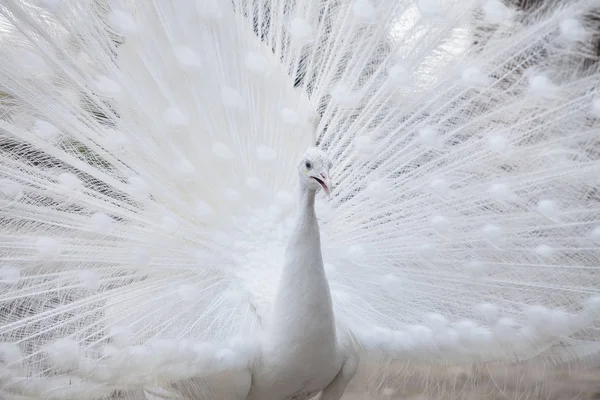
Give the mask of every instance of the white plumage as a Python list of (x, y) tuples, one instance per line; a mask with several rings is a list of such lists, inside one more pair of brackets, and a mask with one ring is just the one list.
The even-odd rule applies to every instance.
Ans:
[[(600, 182), (600, 70), (596, 59), (595, 0), (549, 3), (529, 14), (499, 0), (216, 1), (7, 0), (0, 7), (0, 398), (76, 399), (109, 396), (117, 390), (157, 398), (296, 398), (323, 390), (322, 399), (339, 399), (360, 357), (386, 357), (432, 363), (510, 362), (537, 357), (544, 363), (594, 359), (600, 350), (600, 211), (598, 189)], [(297, 197), (298, 173), (302, 187), (318, 188), (305, 180), (307, 159), (332, 176), (332, 196), (317, 195), (313, 205), (320, 224), (298, 236), (297, 210), (313, 209)]]

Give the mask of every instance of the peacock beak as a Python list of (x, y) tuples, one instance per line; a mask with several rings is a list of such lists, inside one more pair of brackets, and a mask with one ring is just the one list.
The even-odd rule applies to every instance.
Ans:
[(321, 174), (320, 172), (320, 176), (313, 176), (312, 178), (316, 180), (320, 185), (324, 191), (327, 195), (328, 196), (330, 196), (332, 185), (331, 187), (331, 182), (329, 177), (327, 173), (326, 172), (322, 172)]

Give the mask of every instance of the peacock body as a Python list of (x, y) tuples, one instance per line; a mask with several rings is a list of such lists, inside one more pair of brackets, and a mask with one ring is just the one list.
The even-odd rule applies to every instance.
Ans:
[[(382, 357), (438, 363), (512, 362), (538, 357), (541, 363), (593, 360), (600, 350), (600, 142), (600, 68), (596, 60), (598, 6), (594, 0), (554, 3), (527, 13), (499, 0), (214, 1), (6, 0), (0, 7), (0, 395), (7, 399), (94, 399), (113, 395), (115, 391), (143, 393), (144, 398), (302, 398), (324, 390), (322, 399), (339, 399), (360, 357)], [(306, 180), (306, 160), (319, 164), (334, 184), (329, 197)], [(301, 222), (313, 210), (316, 220)], [(305, 203), (307, 187), (314, 197)]]

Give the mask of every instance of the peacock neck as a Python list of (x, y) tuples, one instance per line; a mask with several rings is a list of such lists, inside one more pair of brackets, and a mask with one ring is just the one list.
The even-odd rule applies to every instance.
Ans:
[[(298, 216), (298, 219), (295, 231), (300, 229), (304, 226), (302, 222), (313, 222), (316, 227), (317, 234), (319, 233), (319, 229), (315, 211), (315, 205), (316, 191), (301, 187), (299, 191), (300, 194)], [(319, 239), (319, 247), (320, 245), (320, 237)]]
[(291, 235), (286, 252), (285, 262), (282, 272), (270, 321), (270, 340), (272, 345), (281, 348), (287, 348), (286, 352), (298, 353), (306, 351), (305, 347), (311, 345), (307, 342), (318, 337), (324, 351), (335, 348), (335, 327), (330, 292), (324, 270), (321, 248), (319, 227), (314, 207), (315, 201), (315, 191), (301, 187), (299, 207), (296, 224)]
[(294, 278), (305, 279), (311, 282), (321, 279), (325, 279), (324, 269), (321, 250), (320, 232), (315, 210), (315, 203), (316, 191), (301, 186), (298, 213), (295, 226), (290, 237), (286, 253), (286, 260), (282, 276), (282, 281), (286, 278)]

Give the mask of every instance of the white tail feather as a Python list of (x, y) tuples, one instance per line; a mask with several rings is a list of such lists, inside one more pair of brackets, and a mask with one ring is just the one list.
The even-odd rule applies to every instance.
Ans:
[(287, 2), (283, 0), (109, 2), (72, 0), (27, 2), (9, 0), (0, 6), (0, 253), (0, 390), (16, 395), (59, 399), (110, 395), (113, 390), (179, 380), (247, 366), (254, 346), (229, 345), (238, 335), (251, 336), (267, 316), (283, 258), (294, 202), (296, 163), (305, 148), (317, 142), (334, 161), (332, 198), (317, 200), (324, 254), (340, 332), (350, 332), (365, 349), (398, 357), (441, 362), (514, 361), (544, 353), (552, 361), (572, 361), (597, 351), (599, 317), (600, 211), (597, 189), (599, 183), (600, 69), (589, 61), (595, 33), (586, 18), (595, 2), (583, 0), (525, 15), (497, 0)]

